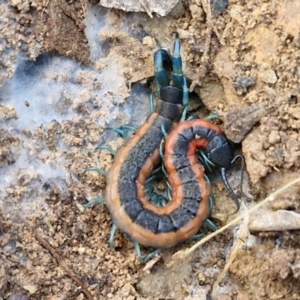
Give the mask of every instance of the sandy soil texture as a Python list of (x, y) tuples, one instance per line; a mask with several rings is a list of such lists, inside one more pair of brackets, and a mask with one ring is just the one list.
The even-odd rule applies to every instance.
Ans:
[[(97, 205), (82, 213), (81, 208), (89, 200), (104, 194), (105, 177), (93, 172), (83, 173), (87, 167), (96, 167), (108, 170), (114, 158), (108, 151), (95, 151), (97, 144), (108, 144), (116, 151), (124, 142), (119, 136), (106, 128), (126, 124), (141, 125), (150, 111), (146, 81), (153, 76), (153, 52), (160, 47), (172, 49), (174, 33), (178, 31), (182, 45), (183, 69), (191, 84), (190, 89), (202, 99), (191, 100), (190, 111), (202, 116), (212, 113), (220, 114), (218, 122), (230, 140), (237, 144), (237, 148), (245, 158), (246, 167), (241, 195), (242, 207), (235, 215), (239, 215), (284, 184), (299, 177), (300, 157), (300, 66), (300, 4), (297, 0), (229, 1), (229, 6), (216, 7), (216, 1), (197, 0), (179, 1), (164, 18), (148, 10), (147, 1), (138, 1), (144, 12), (124, 12), (118, 9), (101, 7), (97, 1), (33, 0), (0, 0), (0, 260), (0, 299), (20, 300), (35, 299), (190, 299), (211, 299), (213, 286), (229, 258), (234, 244), (245, 234), (226, 275), (213, 296), (216, 300), (239, 299), (300, 299), (299, 200), (300, 185), (293, 186), (252, 216), (248, 224), (231, 228), (207, 242), (184, 260), (168, 266), (174, 252), (193, 246), (193, 241), (163, 251), (159, 260), (146, 272), (138, 261), (131, 242), (122, 233), (117, 232), (114, 252), (107, 246), (112, 222), (105, 205)], [(220, 228), (234, 217), (235, 207), (222, 183), (213, 184), (216, 201), (212, 217)], [(238, 165), (229, 175), (230, 185), (240, 194), (241, 171)], [(113, 7), (129, 7), (131, 2), (121, 1), (104, 1)], [(149, 253), (150, 249), (142, 248), (143, 254)]]

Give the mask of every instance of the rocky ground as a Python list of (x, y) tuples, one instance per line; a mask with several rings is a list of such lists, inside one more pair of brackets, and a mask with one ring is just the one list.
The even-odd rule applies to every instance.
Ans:
[[(295, 185), (250, 217), (249, 223), (229, 229), (213, 238), (184, 260), (169, 264), (175, 252), (192, 246), (196, 242), (190, 242), (162, 252), (162, 256), (151, 269), (145, 271), (138, 261), (131, 242), (118, 231), (115, 242), (116, 251), (111, 251), (107, 243), (111, 225), (110, 217), (104, 205), (94, 206), (84, 213), (80, 209), (88, 200), (104, 194), (105, 178), (94, 172), (83, 173), (87, 167), (94, 166), (108, 170), (113, 159), (107, 151), (94, 151), (98, 143), (106, 143), (116, 150), (125, 141), (105, 128), (128, 123), (138, 125), (143, 123), (149, 111), (148, 92), (144, 85), (145, 81), (153, 76), (153, 52), (160, 47), (172, 49), (174, 33), (178, 32), (181, 40), (184, 72), (191, 82), (191, 88), (203, 101), (193, 101), (190, 109), (201, 116), (211, 113), (219, 113), (219, 123), (229, 139), (238, 144), (237, 148), (245, 157), (247, 175), (243, 183), (242, 208), (237, 212), (238, 216), (278, 188), (298, 177), (300, 162), (300, 107), (298, 103), (300, 76), (300, 20), (298, 16), (300, 5), (297, 0), (276, 0), (254, 1), (231, 0), (227, 9), (225, 0), (208, 2), (204, 0), (172, 1), (165, 6), (155, 1), (100, 1), (68, 1), (0, 0), (0, 96), (0, 299), (206, 299), (300, 299), (299, 200), (299, 185)], [(213, 217), (219, 228), (234, 217), (235, 206), (221, 183), (215, 183), (214, 188), (216, 199)], [(213, 286), (231, 254), (233, 244), (240, 239), (242, 230), (246, 232), (224, 278), (212, 296)], [(230, 181), (236, 192), (240, 191), (241, 172), (238, 168), (230, 173)], [(148, 253), (150, 249), (142, 248), (143, 253)]]

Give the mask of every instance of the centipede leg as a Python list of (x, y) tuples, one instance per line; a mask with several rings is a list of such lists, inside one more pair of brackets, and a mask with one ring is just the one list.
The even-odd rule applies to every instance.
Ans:
[(203, 224), (204, 225), (201, 229), (201, 232), (197, 234), (196, 234), (190, 239), (192, 240), (196, 240), (200, 239), (207, 233), (207, 229), (206, 228), (210, 229), (212, 231), (216, 231), (217, 229), (216, 225), (209, 219), (206, 219)]
[(206, 231), (204, 232), (202, 232), (198, 234), (196, 234), (190, 239), (193, 240), (197, 240), (202, 238), (206, 233)]
[(204, 118), (205, 120), (209, 120), (218, 119), (220, 116), (216, 113), (214, 113)]
[(155, 103), (153, 93), (151, 92), (149, 96), (150, 107), (150, 111), (153, 112), (155, 111)]
[(135, 242), (133, 242), (135, 250), (137, 254), (137, 256), (141, 264), (145, 264), (147, 262), (151, 259), (157, 254), (162, 250), (159, 248), (154, 251), (150, 253), (144, 258), (142, 258), (140, 247), (139, 243)]
[(117, 152), (110, 147), (111, 146), (105, 145), (99, 145), (94, 149), (97, 150), (106, 150), (110, 152), (113, 156), (115, 156)]
[(209, 172), (212, 172), (212, 168), (210, 167), (215, 167), (215, 164), (209, 160), (209, 159), (201, 149), (199, 152), (198, 150), (198, 158), (200, 161), (205, 167), (206, 170), (207, 168)]
[(109, 246), (111, 250), (114, 250), (114, 239), (117, 228), (117, 227), (113, 222), (111, 229), (109, 240)]
[(216, 224), (215, 226), (214, 222), (209, 219), (207, 219), (204, 221), (204, 225), (207, 227), (212, 231), (216, 231), (217, 229)]
[(91, 200), (86, 204), (82, 207), (84, 207), (84, 211), (86, 211), (86, 209), (96, 204), (101, 204), (105, 202), (105, 197), (98, 197), (96, 198), (95, 198)]
[(197, 115), (193, 115), (189, 116), (186, 120), (188, 121), (191, 120), (199, 119), (199, 116)]
[(130, 138), (127, 132), (125, 131), (136, 131), (136, 127), (128, 125), (122, 125), (124, 126), (116, 127), (109, 127), (106, 129), (112, 130), (118, 133), (124, 140), (128, 140)]
[(96, 167), (90, 167), (86, 169), (85, 170), (83, 173), (84, 174), (91, 171), (94, 171), (101, 175), (106, 176), (107, 176), (107, 171), (106, 171), (102, 169), (100, 169)]

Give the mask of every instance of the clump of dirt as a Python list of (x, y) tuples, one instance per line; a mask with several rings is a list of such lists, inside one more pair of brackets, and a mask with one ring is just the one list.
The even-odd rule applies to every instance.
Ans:
[(260, 245), (251, 250), (242, 250), (239, 254), (236, 260), (231, 266), (230, 271), (240, 284), (239, 289), (241, 296), (250, 299), (285, 299), (288, 294), (290, 299), (297, 299), (299, 294), (298, 286), (299, 284), (299, 265), (300, 253), (298, 249), (292, 249), (288, 250), (284, 249), (275, 249), (269, 245)]

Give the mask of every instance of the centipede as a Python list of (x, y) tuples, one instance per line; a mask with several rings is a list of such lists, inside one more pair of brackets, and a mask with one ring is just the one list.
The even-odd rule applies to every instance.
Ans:
[[(199, 163), (196, 153), (198, 149), (202, 150), (211, 162), (221, 170), (225, 185), (232, 192), (226, 179), (226, 172), (233, 160), (233, 149), (219, 126), (203, 119), (181, 120), (186, 113), (189, 94), (187, 78), (183, 76), (180, 49), (181, 45), (178, 35), (176, 35), (172, 58), (167, 50), (161, 49), (157, 50), (154, 55), (155, 79), (158, 97), (155, 109), (127, 142), (119, 150), (107, 175), (105, 195), (105, 203), (109, 211), (113, 224), (130, 238), (136, 245), (140, 244), (158, 249), (169, 248), (174, 246), (191, 238), (198, 232), (210, 213), (209, 196), (212, 188), (205, 178), (205, 170), (203, 165)], [(159, 150), (164, 134), (168, 134), (165, 140), (163, 164), (168, 174), (168, 181), (172, 189), (171, 199), (164, 207), (159, 207), (148, 200), (145, 188), (147, 180), (157, 165), (161, 163), (161, 155)], [(172, 79), (167, 71), (165, 66), (172, 64)]]

